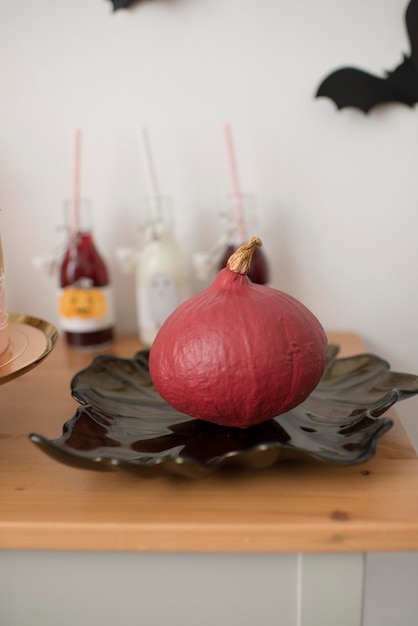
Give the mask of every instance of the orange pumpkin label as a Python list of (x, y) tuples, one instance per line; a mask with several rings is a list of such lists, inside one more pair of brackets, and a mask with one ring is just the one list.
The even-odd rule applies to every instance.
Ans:
[(114, 319), (113, 300), (110, 286), (102, 287), (86, 287), (82, 285), (76, 284), (61, 289), (58, 294), (58, 310), (62, 329), (71, 332), (88, 332), (106, 328), (114, 324)]

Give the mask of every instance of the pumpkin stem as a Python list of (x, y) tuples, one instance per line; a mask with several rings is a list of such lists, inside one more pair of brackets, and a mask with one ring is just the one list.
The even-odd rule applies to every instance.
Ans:
[(247, 274), (249, 271), (253, 254), (256, 248), (262, 246), (262, 242), (260, 238), (256, 237), (252, 237), (249, 241), (236, 250), (229, 258), (227, 262), (227, 268), (234, 272), (242, 274)]

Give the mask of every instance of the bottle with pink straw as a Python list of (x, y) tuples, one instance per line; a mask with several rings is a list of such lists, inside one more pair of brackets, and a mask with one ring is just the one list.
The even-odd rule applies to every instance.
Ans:
[(113, 293), (107, 266), (97, 248), (93, 237), (91, 207), (90, 201), (81, 197), (81, 130), (76, 130), (74, 141), (74, 173), (72, 198), (66, 204), (68, 235), (68, 242), (59, 271), (58, 307), (61, 328), (69, 347), (89, 349), (102, 347), (111, 343), (113, 339), (115, 320)]
[[(227, 243), (219, 264), (219, 269), (225, 267), (229, 257), (238, 247), (247, 241), (249, 236), (260, 235), (256, 232), (248, 232), (250, 227), (254, 228), (252, 222), (256, 221), (254, 201), (254, 197), (247, 194), (242, 193), (240, 184), (231, 128), (229, 124), (225, 124), (224, 129), (224, 134), (232, 191), (227, 209), (226, 224), (228, 242)], [(256, 248), (254, 252), (250, 271), (248, 275), (252, 282), (260, 284), (266, 284), (269, 280), (269, 267), (264, 253), (260, 248)]]

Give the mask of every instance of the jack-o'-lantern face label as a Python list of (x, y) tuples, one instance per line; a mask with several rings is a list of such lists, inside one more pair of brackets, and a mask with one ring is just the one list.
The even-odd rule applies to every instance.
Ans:
[(114, 323), (114, 316), (112, 298), (109, 286), (103, 287), (97, 287), (80, 281), (72, 285), (64, 288), (59, 291), (58, 298), (58, 310), (62, 329), (71, 332), (80, 332), (94, 330), (98, 330), (109, 326)]
[(64, 289), (59, 301), (59, 312), (64, 317), (77, 317), (81, 319), (85, 319), (94, 318), (99, 319), (105, 316), (107, 311), (107, 302), (106, 297), (99, 288), (86, 289), (73, 287), (69, 287)]

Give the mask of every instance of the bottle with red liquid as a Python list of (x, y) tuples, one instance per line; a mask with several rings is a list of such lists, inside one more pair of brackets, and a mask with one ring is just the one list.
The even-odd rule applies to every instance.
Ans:
[[(228, 242), (223, 250), (219, 265), (219, 270), (225, 267), (230, 256), (251, 236), (258, 235), (258, 222), (255, 210), (255, 197), (249, 194), (243, 194), (238, 198), (233, 196), (228, 199), (227, 213), (224, 216), (226, 223), (225, 230), (226, 228)], [(255, 248), (253, 255), (250, 269), (248, 276), (253, 283), (262, 284), (267, 284), (270, 277), (269, 267), (266, 256), (261, 248)], [(238, 214), (237, 209), (238, 203), (240, 214)]]
[(114, 335), (115, 318), (113, 296), (108, 269), (104, 260), (97, 249), (93, 237), (91, 211), (91, 203), (87, 200), (80, 200), (77, 204), (77, 211), (72, 210), (72, 203), (67, 203), (67, 208), (73, 213), (73, 226), (69, 235), (69, 241), (60, 267), (59, 276), (58, 308), (61, 327), (68, 345), (74, 348), (87, 349), (104, 347), (112, 342)]

